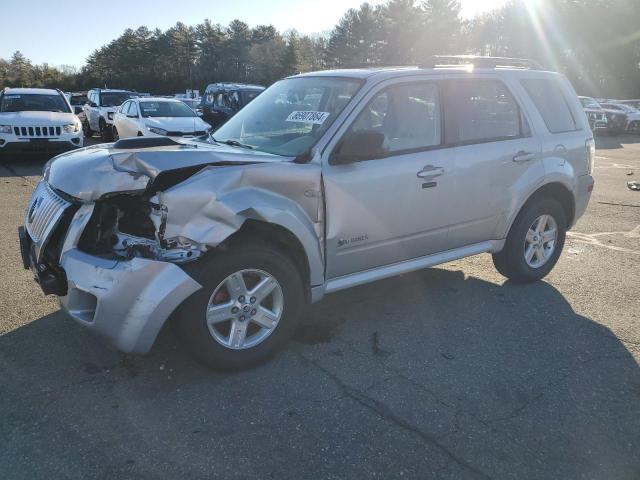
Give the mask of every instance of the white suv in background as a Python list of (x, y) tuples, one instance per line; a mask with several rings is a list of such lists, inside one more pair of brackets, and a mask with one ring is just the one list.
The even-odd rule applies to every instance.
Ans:
[(184, 101), (178, 99), (156, 98), (140, 98), (126, 101), (115, 113), (113, 131), (114, 139), (144, 136), (200, 137), (205, 135), (212, 127), (200, 118)]
[(0, 154), (17, 153), (31, 153), (62, 152), (83, 146), (83, 135), (80, 121), (74, 113), (67, 99), (61, 91), (50, 89), (26, 88), (6, 88), (0, 92)]
[(129, 90), (101, 89), (96, 88), (89, 91), (87, 95), (88, 100), (84, 107), (85, 118), (84, 129), (86, 137), (91, 137), (95, 131), (99, 133), (103, 140), (110, 142), (113, 138), (112, 126), (115, 113), (119, 106), (127, 100), (138, 97), (140, 95)]

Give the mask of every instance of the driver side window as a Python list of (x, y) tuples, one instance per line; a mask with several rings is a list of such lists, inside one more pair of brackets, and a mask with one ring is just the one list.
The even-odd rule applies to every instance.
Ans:
[(372, 132), (384, 135), (383, 150), (385, 156), (418, 150), (441, 145), (441, 122), (439, 94), (437, 84), (433, 82), (421, 82), (408, 84), (394, 85), (383, 90), (370, 100), (351, 127), (347, 135), (351, 135), (355, 133)]

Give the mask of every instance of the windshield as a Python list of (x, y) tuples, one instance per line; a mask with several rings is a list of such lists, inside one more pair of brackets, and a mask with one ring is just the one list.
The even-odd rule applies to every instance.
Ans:
[(195, 115), (192, 109), (185, 104), (181, 102), (143, 101), (145, 102), (140, 102), (141, 113), (143, 117), (194, 117)]
[(7, 94), (2, 97), (0, 105), (0, 112), (44, 111), (53, 112), (59, 112), (70, 113), (68, 105), (61, 95), (29, 94)]
[(215, 140), (219, 142), (236, 141), (261, 151), (286, 156), (298, 156), (308, 151), (329, 127), (353, 97), (361, 85), (359, 80), (343, 78), (315, 77), (287, 79), (277, 82), (262, 93), (215, 132)]
[(589, 98), (588, 97), (584, 98), (580, 98), (580, 100), (583, 106), (583, 108), (596, 109), (600, 109), (601, 107), (593, 98)]
[(101, 92), (101, 107), (114, 107), (119, 106), (127, 100), (132, 98), (136, 98), (136, 94), (121, 92)]

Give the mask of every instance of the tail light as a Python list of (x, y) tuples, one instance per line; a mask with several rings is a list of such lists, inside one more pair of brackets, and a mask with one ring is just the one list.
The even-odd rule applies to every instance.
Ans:
[(593, 138), (586, 140), (586, 152), (587, 166), (587, 170), (589, 174), (593, 174), (594, 165), (594, 161), (596, 149), (595, 140)]

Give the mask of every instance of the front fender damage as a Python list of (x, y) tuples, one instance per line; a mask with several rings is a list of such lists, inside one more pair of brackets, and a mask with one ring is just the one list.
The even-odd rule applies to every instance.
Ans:
[(166, 208), (166, 219), (163, 226), (161, 216), (153, 217), (156, 229), (163, 232), (164, 238), (176, 238), (187, 239), (195, 244), (215, 248), (241, 229), (245, 221), (254, 220), (283, 227), (294, 235), (303, 246), (309, 263), (311, 285), (322, 285), (324, 273), (322, 253), (322, 213), (320, 168), (314, 164), (273, 163), (223, 167), (210, 166), (177, 185), (155, 195), (150, 201)]

